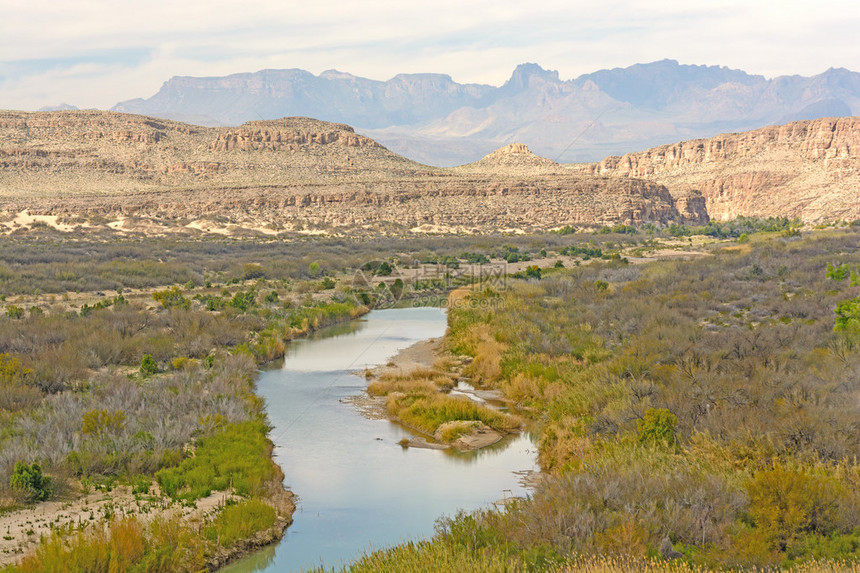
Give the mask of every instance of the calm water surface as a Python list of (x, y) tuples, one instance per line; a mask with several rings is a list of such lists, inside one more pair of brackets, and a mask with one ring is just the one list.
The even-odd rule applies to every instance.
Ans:
[(398, 351), (422, 340), (443, 336), (447, 323), (443, 310), (425, 307), (374, 311), (361, 319), (320, 332), (316, 337), (291, 343), (282, 368), (261, 374), (257, 393), (266, 399), (276, 457), (285, 474), (284, 484), (299, 496), (297, 512), (282, 542), (223, 569), (229, 573), (259, 571), (297, 571), (322, 564), (332, 568), (356, 560), (362, 552), (432, 535), (435, 520), (442, 515), (454, 515), (458, 509), (477, 509), (509, 496), (526, 494), (517, 472), (537, 470), (535, 450), (527, 435), (516, 436), (485, 450), (463, 454), (446, 451), (401, 448), (397, 443), (411, 433), (390, 421), (368, 419), (344, 399), (363, 393), (367, 381), (359, 374), (365, 367), (381, 364)]

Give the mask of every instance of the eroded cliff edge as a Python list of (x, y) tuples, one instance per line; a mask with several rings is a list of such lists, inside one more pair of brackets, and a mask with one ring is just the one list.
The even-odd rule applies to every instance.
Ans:
[(208, 128), (134, 115), (94, 111), (63, 112), (0, 112), (0, 210), (8, 223), (23, 211), (72, 228), (81, 224), (111, 224), (113, 229), (145, 228), (151, 222), (162, 228), (208, 230), (242, 225), (269, 233), (288, 231), (325, 232), (393, 232), (420, 231), (443, 232), (538, 231), (569, 225), (706, 223), (704, 201), (694, 192), (677, 199), (663, 185), (643, 180), (584, 174), (531, 154), (523, 144), (507, 146), (475, 164), (449, 170), (422, 165), (392, 153), (373, 140), (355, 133), (351, 127), (304, 118), (254, 122), (231, 128)]

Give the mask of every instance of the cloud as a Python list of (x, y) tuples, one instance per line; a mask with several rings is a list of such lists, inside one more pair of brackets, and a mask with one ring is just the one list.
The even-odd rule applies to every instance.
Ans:
[(613, 0), (601, 2), (534, 0), (530, 2), (497, 0), (364, 1), (319, 0), (315, 2), (251, 1), (180, 2), (163, 0), (122, 4), (101, 0), (5, 2), (0, 30), (0, 106), (32, 109), (66, 100), (79, 106), (109, 107), (121, 100), (152, 95), (171, 75), (223, 75), (269, 68), (302, 68), (316, 73), (333, 68), (376, 79), (387, 79), (400, 72), (446, 72), (459, 82), (503, 83), (516, 65), (529, 60), (559, 71), (563, 79), (604, 68), (670, 58), (686, 63), (725, 65), (771, 76), (794, 73), (810, 75), (837, 65), (860, 70), (860, 48), (853, 39), (860, 24), (860, 4), (850, 0), (833, 0), (825, 11), (810, 2), (793, 0), (752, 2), (736, 0), (636, 2)]

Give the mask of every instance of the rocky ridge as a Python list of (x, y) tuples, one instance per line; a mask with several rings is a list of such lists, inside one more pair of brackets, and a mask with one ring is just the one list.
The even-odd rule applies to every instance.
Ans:
[(535, 157), (522, 145), (508, 146), (471, 167), (444, 169), (418, 164), (395, 154), (346, 125), (301, 118), (249, 122), (234, 128), (206, 128), (136, 115), (91, 111), (0, 112), (0, 223), (11, 229), (19, 228), (25, 209), (30, 220), (64, 224), (67, 228), (100, 225), (119, 231), (144, 230), (151, 232), (227, 232), (238, 227), (272, 235), (283, 232), (347, 232), (398, 233), (412, 230), (436, 232), (534, 231), (569, 225), (586, 226), (707, 221), (702, 201), (686, 201), (679, 212), (675, 200), (664, 186), (633, 179), (625, 181), (573, 172), (546, 159)]
[(726, 221), (739, 215), (796, 217), (808, 223), (860, 219), (860, 117), (848, 117), (801, 121), (740, 133), (724, 134), (708, 139), (699, 139), (661, 146), (641, 152), (605, 158), (602, 162), (576, 166), (578, 173), (615, 178), (647, 180), (666, 186), (677, 200), (691, 193), (702, 193), (710, 218)]

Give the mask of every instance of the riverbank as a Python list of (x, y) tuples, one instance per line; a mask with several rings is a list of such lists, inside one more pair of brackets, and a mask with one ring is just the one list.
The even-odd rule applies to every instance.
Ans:
[[(199, 531), (228, 505), (238, 503), (242, 498), (229, 491), (216, 491), (190, 505), (173, 501), (161, 494), (153, 482), (151, 495), (134, 494), (132, 486), (124, 485), (113, 487), (110, 492), (94, 491), (72, 499), (46, 501), (35, 506), (0, 515), (0, 530), (4, 534), (0, 540), (0, 568), (14, 564), (37, 547), (55, 531), (82, 531), (110, 523), (112, 519), (133, 519), (146, 528), (156, 519), (167, 520), (177, 519), (194, 531)], [(229, 562), (261, 547), (280, 540), (291, 523), (295, 508), (294, 495), (280, 485), (280, 491), (275, 491), (275, 484), (270, 484), (271, 494), (263, 499), (276, 511), (276, 526), (259, 532), (228, 547), (219, 547), (207, 560), (207, 569), (215, 570)]]
[[(350, 320), (370, 312), (365, 306), (332, 302), (293, 310), (290, 324), (278, 324), (276, 317), (270, 316), (266, 330), (255, 324), (244, 334), (246, 342), (237, 348), (215, 347), (205, 361), (187, 357), (174, 360), (169, 366), (144, 375), (133, 367), (104, 368), (93, 377), (97, 381), (89, 393), (70, 388), (47, 400), (72, 404), (71, 429), (82, 443), (107, 444), (110, 434), (132, 433), (132, 440), (151, 440), (158, 428), (131, 431), (138, 419), (145, 419), (153, 403), (166, 404), (168, 422), (188, 410), (189, 424), (202, 429), (164, 457), (172, 462), (153, 462), (151, 469), (141, 470), (150, 451), (128, 455), (129, 464), (137, 464), (135, 472), (112, 470), (101, 475), (86, 464), (102, 463), (74, 452), (67, 459), (68, 464), (79, 464), (58, 475), (51, 465), (45, 469), (51, 480), (52, 499), (24, 506), (11, 497), (0, 497), (0, 532), (0, 571), (24, 560), (44, 564), (56, 562), (58, 556), (45, 556), (48, 546), (82, 552), (101, 538), (111, 541), (116, 524), (132, 524), (141, 545), (158, 552), (155, 540), (166, 524), (196, 539), (194, 554), (188, 568), (214, 570), (234, 559), (282, 538), (295, 510), (294, 495), (284, 488), (282, 470), (274, 462), (261, 402), (255, 394), (253, 379), (259, 366), (281, 356), (289, 341), (307, 336), (325, 326)], [(259, 440), (254, 450), (238, 452), (228, 460), (210, 460), (207, 453), (198, 469), (188, 471), (188, 481), (166, 492), (161, 470), (178, 469), (199, 458), (201, 440), (234, 426), (227, 416), (263, 420), (251, 434)], [(235, 514), (251, 500), (262, 501), (269, 509), (256, 528), (226, 526), (231, 535), (220, 535), (227, 507)], [(175, 320), (177, 313), (143, 305), (123, 312), (139, 314), (141, 324)], [(233, 490), (234, 476), (237, 483), (245, 478), (264, 479), (254, 486)], [(201, 475), (209, 482), (207, 493), (190, 493), (189, 488), (199, 488)], [(244, 455), (264, 459), (272, 466), (265, 469), (251, 463)], [(159, 392), (165, 387), (178, 398), (164, 400)], [(102, 420), (96, 430), (87, 426), (87, 420)], [(201, 323), (219, 315), (217, 311), (200, 317)], [(226, 401), (233, 405), (222, 414), (217, 408)], [(213, 404), (206, 396), (216, 393), (223, 398)], [(107, 403), (94, 401), (90, 394), (98, 393)], [(100, 318), (96, 313), (80, 318), (87, 321)], [(112, 427), (106, 421), (112, 415), (118, 420)], [(57, 418), (57, 425), (69, 423), (67, 419)], [(148, 559), (147, 552), (134, 558)], [(197, 396), (196, 402), (185, 396)]]
[[(307, 570), (323, 563), (328, 567), (339, 567), (360, 558), (364, 550), (432, 536), (434, 523), (441, 516), (488, 506), (499, 499), (529, 495), (519, 472), (536, 470), (534, 447), (527, 434), (512, 435), (496, 445), (474, 453), (399, 447), (400, 440), (419, 435), (381, 414), (375, 417), (362, 415), (353, 404), (354, 396), (366, 396), (365, 367), (385, 366), (397, 352), (423, 341), (441, 340), (447, 326), (445, 314), (440, 308), (405, 308), (377, 310), (347, 326), (327, 329), (306, 340), (298, 341), (290, 346), (282, 366), (265, 371), (258, 379), (257, 393), (265, 400), (275, 446), (275, 459), (284, 470), (286, 484), (299, 495), (295, 521), (275, 549), (265, 549), (267, 571)], [(259, 571), (260, 559), (249, 558), (227, 567), (231, 573)], [(436, 356), (423, 351), (423, 359), (409, 361), (432, 366)]]
[(283, 476), (278, 480), (269, 484), (271, 493), (266, 499), (267, 503), (276, 510), (276, 520), (274, 525), (270, 528), (255, 532), (252, 536), (241, 539), (226, 548), (220, 548), (207, 561), (207, 566), (210, 571), (215, 571), (234, 561), (251, 554), (267, 546), (280, 542), (283, 538), (287, 529), (293, 522), (293, 516), (296, 510), (296, 498), (295, 494), (283, 486)]

